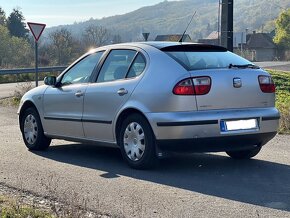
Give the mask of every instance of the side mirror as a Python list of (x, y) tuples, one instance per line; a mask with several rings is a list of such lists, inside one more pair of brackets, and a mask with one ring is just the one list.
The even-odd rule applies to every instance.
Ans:
[(54, 76), (48, 76), (44, 78), (44, 84), (50, 86), (55, 86), (56, 84), (56, 77)]

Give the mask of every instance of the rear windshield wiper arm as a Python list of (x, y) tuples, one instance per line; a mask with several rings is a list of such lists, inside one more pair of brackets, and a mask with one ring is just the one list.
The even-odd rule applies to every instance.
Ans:
[(229, 68), (248, 68), (255, 69), (259, 69), (261, 68), (256, 65), (252, 64), (238, 65), (231, 64), (230, 63)]

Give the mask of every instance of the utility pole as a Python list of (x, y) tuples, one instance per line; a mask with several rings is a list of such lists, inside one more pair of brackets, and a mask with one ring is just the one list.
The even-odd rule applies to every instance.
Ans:
[(221, 44), (222, 46), (227, 48), (229, 51), (233, 51), (233, 0), (222, 0), (222, 7), (221, 26)]
[(221, 12), (220, 14), (221, 10), (221, 0), (219, 0), (218, 5), (218, 23), (217, 21), (218, 25), (217, 23), (218, 28), (217, 26), (218, 38), (218, 45), (221, 45), (221, 39), (220, 41), (221, 35), (220, 24), (220, 20)]

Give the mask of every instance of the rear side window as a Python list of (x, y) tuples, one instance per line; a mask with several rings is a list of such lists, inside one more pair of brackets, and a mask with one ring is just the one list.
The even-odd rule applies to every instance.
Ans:
[(130, 67), (132, 62), (133, 62), (134, 58), (137, 53), (137, 51), (131, 50), (112, 50), (106, 59), (101, 69), (100, 73), (98, 77), (97, 82), (107, 82), (125, 78)]
[(238, 65), (243, 65), (252, 64), (249, 61), (235, 54), (228, 51), (173, 51), (166, 51), (167, 54), (174, 59), (188, 70), (212, 69), (219, 68), (227, 68), (231, 65), (229, 64)]
[(132, 78), (137, 76), (141, 74), (144, 70), (146, 65), (145, 58), (139, 53), (135, 59), (131, 67), (130, 66), (129, 74), (128, 72), (127, 78)]

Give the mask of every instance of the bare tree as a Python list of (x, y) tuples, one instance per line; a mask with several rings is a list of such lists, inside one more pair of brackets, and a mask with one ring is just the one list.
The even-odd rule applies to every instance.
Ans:
[(115, 44), (123, 42), (122, 41), (122, 39), (120, 35), (118, 33), (116, 36), (115, 34), (112, 38), (112, 44)]
[(110, 37), (110, 33), (109, 30), (102, 26), (92, 25), (91, 25), (86, 28), (84, 36), (86, 41), (87, 46), (100, 46), (104, 45), (108, 43)]
[(57, 64), (61, 65), (66, 64), (68, 63), (71, 58), (73, 47), (73, 38), (71, 32), (64, 28), (55, 31), (50, 34), (50, 39), (51, 37), (53, 47), (52, 52), (54, 56), (57, 56)]

